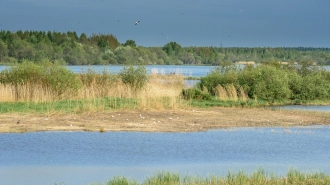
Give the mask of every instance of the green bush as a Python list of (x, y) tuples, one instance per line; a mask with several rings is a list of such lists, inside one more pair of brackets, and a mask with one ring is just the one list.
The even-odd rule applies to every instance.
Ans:
[(289, 81), (287, 73), (284, 70), (280, 69), (276, 69), (275, 67), (269, 66), (262, 66), (259, 72), (258, 78), (255, 82), (255, 96), (266, 101), (274, 103), (275, 100), (279, 100), (288, 99), (290, 96), (291, 90), (290, 92), (288, 80)]
[(191, 88), (193, 89), (183, 89), (181, 95), (182, 93), (182, 97), (187, 100), (194, 99), (210, 100), (212, 99), (211, 95), (210, 95), (207, 93), (196, 88)]
[(215, 87), (219, 84), (223, 85), (226, 84), (234, 84), (235, 87), (237, 87), (238, 81), (238, 68), (234, 66), (221, 66), (215, 68), (209, 73), (204, 77), (201, 77), (200, 79), (199, 88), (202, 89), (205, 87), (207, 88), (208, 92), (210, 92), (211, 95), (215, 95), (215, 90), (214, 92)]
[(132, 90), (137, 91), (143, 89), (147, 83), (149, 79), (147, 74), (147, 70), (145, 66), (139, 66), (136, 68), (135, 68), (132, 66), (126, 66), (119, 72), (119, 76), (120, 76), (123, 83), (129, 86)]
[(29, 84), (32, 85), (36, 84), (40, 85), (45, 88), (49, 88), (53, 91), (59, 96), (65, 93), (72, 93), (79, 89), (81, 85), (80, 81), (77, 79), (75, 74), (64, 66), (46, 60), (38, 64), (28, 61), (24, 61), (20, 64), (15, 65), (10, 68), (3, 70), (0, 74), (0, 83), (7, 85), (7, 84), (16, 86)]
[(295, 66), (296, 65), (281, 65), (277, 62), (267, 62), (260, 65), (247, 65), (242, 70), (231, 66), (219, 67), (214, 69), (206, 76), (201, 78), (200, 82), (197, 87), (200, 89), (207, 88), (211, 95), (215, 95), (214, 89), (219, 84), (223, 86), (227, 84), (232, 84), (236, 87), (242, 87), (247, 94), (249, 99), (254, 99), (263, 100), (270, 103), (297, 100), (307, 101), (312, 100), (328, 100), (330, 97), (330, 72), (320, 67), (314, 66), (310, 66), (309, 63)]
[(326, 80), (324, 76), (318, 73), (312, 75), (304, 76), (302, 80), (303, 82), (301, 86), (301, 90), (300, 95), (301, 99), (306, 100), (322, 100), (329, 99), (330, 97), (330, 84), (329, 80)]

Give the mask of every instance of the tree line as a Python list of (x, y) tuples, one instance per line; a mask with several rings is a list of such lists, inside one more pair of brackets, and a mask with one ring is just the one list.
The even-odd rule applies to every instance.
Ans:
[(296, 47), (255, 47), (251, 48), (247, 47), (201, 47), (197, 46), (183, 47), (178, 43), (174, 42), (170, 42), (161, 47), (150, 47), (138, 46), (134, 40), (128, 40), (124, 43), (120, 43), (114, 35), (110, 34), (94, 34), (87, 36), (84, 32), (79, 35), (73, 31), (64, 32), (48, 31), (24, 31), (20, 30), (15, 32), (2, 30), (0, 32), (0, 63), (8, 64), (25, 60), (35, 61), (37, 63), (45, 59), (58, 62), (67, 65), (99, 65), (114, 64), (135, 65), (137, 64), (150, 65), (156, 64), (161, 65), (218, 65), (229, 64), (241, 61), (253, 61), (257, 63), (271, 61), (297, 62), (310, 61), (320, 65), (330, 65), (330, 48)]

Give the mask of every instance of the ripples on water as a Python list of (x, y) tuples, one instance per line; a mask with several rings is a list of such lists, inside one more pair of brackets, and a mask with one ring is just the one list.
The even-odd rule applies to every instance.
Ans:
[(94, 133), (88, 132), (47, 132), (16, 134), (0, 134), (0, 174), (1, 180), (7, 184), (51, 184), (57, 182), (66, 182), (66, 184), (86, 184), (92, 182), (103, 182), (116, 175), (123, 175), (141, 180), (150, 175), (154, 174), (159, 170), (166, 170), (188, 174), (206, 175), (211, 173), (225, 175), (229, 170), (236, 171), (240, 170), (253, 171), (261, 167), (277, 173), (284, 173), (291, 167), (303, 170), (320, 170), (330, 174), (330, 151), (329, 147), (330, 139), (330, 127), (319, 126), (311, 127), (279, 128), (255, 128), (216, 130), (205, 132), (181, 133), (157, 133), (123, 132)]

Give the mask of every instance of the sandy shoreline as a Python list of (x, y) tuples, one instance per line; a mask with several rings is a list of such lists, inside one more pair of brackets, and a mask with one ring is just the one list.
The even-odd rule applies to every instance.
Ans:
[(286, 127), (295, 126), (318, 125), (330, 125), (330, 117), (329, 113), (317, 112), (273, 110), (254, 108), (224, 108), (218, 107), (216, 108), (201, 109), (163, 110), (143, 110), (139, 111), (135, 110), (126, 110), (106, 112), (93, 112), (77, 114), (45, 114), (41, 115), (35, 114), (23, 114), (13, 113), (0, 115), (0, 133), (23, 132), (56, 131), (93, 131), (100, 132), (117, 131), (162, 132), (184, 132), (203, 131), (213, 129), (236, 127)]

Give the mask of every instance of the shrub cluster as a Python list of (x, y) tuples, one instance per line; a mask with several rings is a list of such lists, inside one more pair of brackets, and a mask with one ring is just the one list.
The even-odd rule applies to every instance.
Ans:
[(122, 68), (124, 69), (118, 74), (109, 73), (105, 70), (101, 73), (90, 68), (85, 73), (77, 74), (63, 66), (57, 63), (53, 63), (48, 60), (45, 60), (38, 64), (28, 61), (24, 61), (21, 63), (10, 67), (0, 72), (0, 84), (4, 86), (10, 86), (14, 88), (12, 90), (15, 95), (15, 100), (32, 100), (34, 97), (43, 96), (45, 91), (52, 96), (52, 100), (68, 99), (78, 97), (79, 90), (83, 88), (88, 90), (82, 92), (91, 93), (99, 97), (102, 96), (108, 96), (111, 87), (122, 83), (126, 84), (128, 88), (135, 92), (143, 89), (147, 85), (148, 79), (147, 69), (143, 65), (136, 68), (132, 66)]
[(124, 67), (119, 73), (119, 75), (123, 83), (127, 85), (133, 90), (135, 91), (140, 90), (147, 84), (148, 80), (147, 70), (145, 66), (139, 66), (135, 68), (132, 66), (124, 66)]
[(28, 61), (24, 61), (20, 64), (4, 70), (0, 74), (0, 83), (6, 85), (12, 85), (16, 87), (23, 86), (29, 86), (33, 88), (33, 86), (40, 86), (44, 89), (48, 89), (55, 93), (58, 97), (66, 93), (74, 93), (80, 88), (81, 84), (74, 73), (66, 68), (67, 67), (61, 65), (57, 63), (53, 63), (48, 60), (43, 60), (40, 64), (36, 64), (32, 62)]
[(208, 93), (201, 90), (199, 89), (193, 88), (191, 89), (183, 89), (181, 95), (182, 93), (182, 97), (187, 100), (193, 99), (204, 100), (210, 100), (212, 99), (210, 94), (208, 94)]
[(312, 63), (305, 61), (299, 65), (290, 64), (286, 65), (280, 65), (279, 62), (273, 61), (257, 65), (248, 65), (243, 68), (240, 68), (236, 66), (221, 66), (214, 69), (208, 74), (200, 79), (200, 83), (196, 87), (200, 89), (206, 88), (211, 95), (215, 96), (219, 96), (219, 85), (225, 87), (232, 84), (236, 88), (236, 92), (242, 94), (242, 93), (247, 94), (248, 98), (262, 100), (272, 103), (276, 101), (283, 101), (294, 100), (298, 102), (302, 101), (321, 100), (328, 100), (330, 97), (330, 72), (321, 67), (312, 65)]

